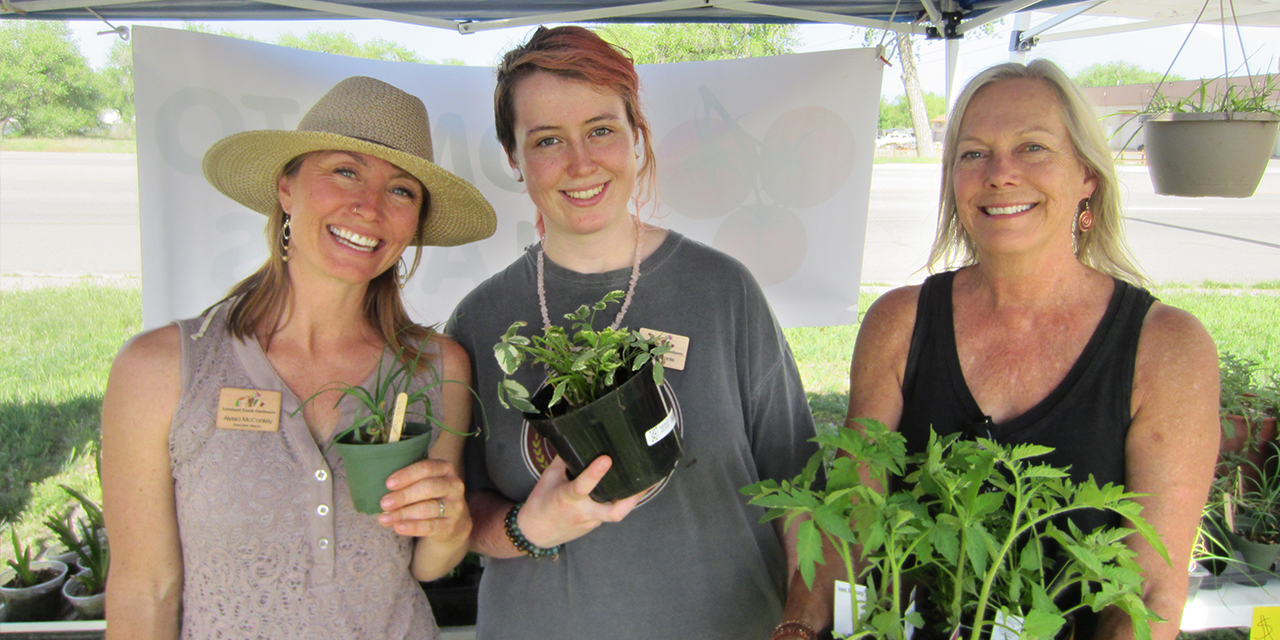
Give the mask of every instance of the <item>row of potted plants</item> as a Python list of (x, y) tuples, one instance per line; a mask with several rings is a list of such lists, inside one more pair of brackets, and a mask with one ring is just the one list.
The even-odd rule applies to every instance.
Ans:
[(1280, 553), (1280, 460), (1280, 445), (1276, 441), (1276, 424), (1280, 409), (1280, 370), (1267, 369), (1254, 360), (1226, 352), (1220, 356), (1220, 410), (1222, 433), (1217, 475), (1205, 508), (1191, 571), (1193, 590), (1201, 580), (1210, 580), (1213, 585), (1233, 582), (1260, 586), (1272, 577), (1275, 562)]
[(1249, 480), (1258, 481), (1260, 472), (1267, 468), (1269, 451), (1266, 445), (1276, 439), (1277, 417), (1280, 413), (1280, 369), (1267, 369), (1254, 360), (1226, 352), (1220, 356), (1220, 414), (1222, 430), (1218, 475), (1227, 475), (1239, 468)]
[(14, 529), (9, 530), (15, 559), (7, 562), (8, 568), (0, 572), (0, 622), (32, 622), (71, 619), (90, 620), (103, 618), (105, 611), (105, 595), (110, 555), (101, 508), (79, 491), (63, 485), (64, 491), (78, 503), (84, 514), (74, 518), (70, 512), (59, 518), (48, 519), (45, 524), (57, 543), (45, 552), (41, 560), (33, 545), (21, 545)]

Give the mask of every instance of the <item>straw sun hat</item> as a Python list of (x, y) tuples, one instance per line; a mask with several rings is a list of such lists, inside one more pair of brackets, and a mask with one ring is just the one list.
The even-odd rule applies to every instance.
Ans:
[(357, 76), (342, 80), (326, 93), (304, 116), (295, 131), (259, 130), (233, 134), (214, 144), (204, 156), (202, 165), (205, 178), (223, 194), (253, 210), (269, 216), (278, 206), (278, 181), (285, 164), (297, 156), (316, 151), (331, 150), (355, 151), (378, 157), (410, 173), (422, 183), (430, 195), (423, 232), (411, 242), (415, 245), (452, 246), (487, 238), (495, 232), (496, 218), (492, 207), (474, 186), (434, 164), (428, 115), (421, 100), (393, 86), (373, 78)]

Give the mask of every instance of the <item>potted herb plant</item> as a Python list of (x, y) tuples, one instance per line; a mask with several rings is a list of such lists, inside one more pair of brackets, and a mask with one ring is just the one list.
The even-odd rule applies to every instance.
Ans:
[(77, 523), (80, 544), (77, 549), (79, 572), (64, 583), (61, 593), (71, 605), (77, 619), (86, 620), (103, 619), (105, 611), (105, 594), (110, 557), (109, 546), (89, 522), (81, 521)]
[(6, 618), (10, 622), (45, 621), (53, 619), (57, 614), (61, 605), (60, 589), (68, 574), (68, 565), (54, 561), (33, 561), (32, 549), (20, 545), (15, 529), (10, 529), (14, 555), (14, 559), (7, 562), (9, 568), (0, 573), (0, 599), (6, 603)]
[[(58, 561), (68, 565), (72, 572), (78, 570), (79, 552), (82, 545), (81, 538), (77, 535), (72, 513), (68, 511), (62, 519), (52, 518), (45, 521), (46, 526), (54, 536), (56, 543), (44, 552), (45, 559)], [(100, 506), (81, 492), (66, 485), (60, 485), (64, 492), (78, 502), (83, 513), (83, 517), (89, 528), (100, 539), (105, 539), (105, 523)]]
[[(434, 429), (451, 430), (435, 418), (429, 391), (450, 381), (438, 380), (410, 392), (410, 384), (422, 355), (419, 351), (411, 358), (406, 357), (402, 347), (386, 366), (379, 365), (373, 389), (341, 383), (335, 384), (342, 397), (352, 396), (360, 403), (360, 413), (351, 426), (334, 436), (331, 444), (342, 458), (350, 494), (356, 510), (365, 514), (378, 514), (382, 512), (380, 501), (387, 493), (386, 480), (394, 472), (425, 457), (431, 445)], [(325, 389), (304, 401), (303, 406), (320, 394), (331, 389)]]
[[(1265, 453), (1272, 451), (1267, 445), (1275, 440), (1277, 428), (1273, 407), (1279, 403), (1274, 390), (1276, 374), (1272, 374), (1271, 386), (1257, 383), (1261, 365), (1253, 360), (1236, 356), (1229, 352), (1224, 352), (1220, 357), (1220, 396), (1222, 435), (1218, 468), (1218, 475), (1230, 475), (1237, 468), (1243, 468), (1247, 479), (1258, 481), (1257, 472), (1269, 465)], [(1242, 465), (1242, 460), (1247, 460), (1250, 464)]]
[[(908, 638), (907, 624), (933, 637), (980, 639), (1000, 627), (1022, 638), (1053, 638), (1076, 609), (1116, 606), (1130, 615), (1139, 638), (1149, 638), (1149, 621), (1157, 619), (1142, 601), (1142, 577), (1131, 550), (1120, 542), (1132, 530), (1106, 527), (1085, 533), (1063, 517), (1067, 512), (1084, 507), (1118, 512), (1163, 555), (1158, 537), (1139, 515), (1140, 507), (1121, 486), (1071, 483), (1064, 470), (1030, 462), (1050, 449), (1033, 445), (1003, 446), (991, 441), (933, 437), (924, 453), (907, 456), (904, 438), (876, 421), (859, 420), (863, 430), (847, 429), (817, 439), (825, 448), (846, 451), (850, 457), (837, 457), (821, 489), (814, 482), (826, 452), (816, 453), (800, 476), (780, 483), (769, 479), (742, 489), (755, 504), (768, 508), (765, 518), (810, 516), (797, 526), (801, 574), (811, 586), (815, 563), (822, 561), (823, 538), (837, 550), (849, 575), (857, 577), (865, 593), (852, 637)], [(1082, 589), (1079, 603), (1063, 610), (1059, 596), (1086, 583), (1100, 586)], [(892, 477), (904, 477), (904, 487), (885, 492)], [(854, 544), (861, 544), (860, 571), (854, 571)], [(925, 593), (908, 608), (912, 586)], [(1051, 543), (1062, 550), (1058, 555), (1047, 553)]]
[(1253, 194), (1263, 174), (1276, 143), (1280, 114), (1277, 98), (1280, 89), (1274, 76), (1268, 74), (1263, 80), (1243, 86), (1229, 83), (1214, 95), (1209, 95), (1209, 88), (1215, 79), (1205, 79), (1190, 96), (1173, 101), (1157, 92), (1142, 115), (1147, 118), (1143, 126), (1148, 167), (1156, 194), (1195, 197), (1209, 196), (1230, 197), (1249, 197)]
[[(585, 305), (565, 316), (571, 323), (569, 330), (555, 326), (546, 327), (542, 336), (522, 336), (518, 331), (528, 323), (515, 321), (494, 348), (497, 361), (507, 377), (498, 384), (501, 405), (519, 409), (533, 428), (551, 443), (574, 477), (600, 455), (609, 455), (614, 463), (590, 495), (598, 502), (608, 502), (639, 493), (668, 476), (683, 453), (673, 411), (667, 406), (660, 389), (664, 378), (662, 356), (672, 347), (660, 337), (647, 338), (632, 329), (594, 328), (595, 314), (626, 295), (614, 290), (592, 306)], [(548, 378), (543, 388), (532, 396), (524, 386), (509, 377), (526, 362), (546, 367)]]
[[(1256, 572), (1270, 572), (1280, 552), (1280, 476), (1274, 469), (1268, 470), (1255, 467), (1251, 461), (1245, 460), (1234, 478), (1234, 491), (1226, 493), (1224, 500), (1226, 506), (1225, 517), (1227, 526), (1225, 533), (1233, 548), (1239, 551), (1246, 566)], [(1246, 475), (1244, 467), (1252, 467), (1253, 473)], [(1269, 450), (1278, 446), (1273, 442), (1266, 445)]]

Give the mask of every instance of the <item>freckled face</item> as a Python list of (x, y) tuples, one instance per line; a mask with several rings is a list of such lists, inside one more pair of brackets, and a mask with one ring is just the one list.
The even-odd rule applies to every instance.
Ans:
[(376, 156), (346, 151), (322, 151), (307, 155), (295, 175), (281, 177), (277, 194), (282, 206), (291, 216), (291, 238), (288, 252), (290, 273), (294, 278), (310, 273), (355, 284), (364, 284), (394, 265), (414, 237), (425, 191), (419, 180), (398, 167)]
[(634, 147), (638, 139), (627, 118), (623, 99), (616, 93), (582, 80), (564, 78), (547, 72), (538, 72), (520, 81), (514, 89), (515, 131), (516, 145), (509, 162), (523, 174), (530, 197), (542, 215), (548, 233), (588, 235), (619, 223), (630, 224), (627, 205), (636, 183), (637, 163)]
[(989, 84), (972, 97), (960, 124), (956, 158), (952, 168), (959, 220), (977, 246), (980, 260), (986, 255), (1070, 248), (1072, 223), (1080, 201), (1093, 193), (1097, 183), (1074, 152), (1062, 106), (1050, 85), (1038, 79), (1010, 79)]

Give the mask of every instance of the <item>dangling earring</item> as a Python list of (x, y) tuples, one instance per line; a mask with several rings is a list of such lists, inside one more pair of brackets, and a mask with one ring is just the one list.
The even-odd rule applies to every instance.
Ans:
[(403, 290), (405, 287), (409, 278), (408, 269), (403, 257), (401, 256), (395, 268), (395, 279), (399, 288)]
[(287, 262), (289, 259), (288, 253), (291, 236), (291, 215), (285, 212), (280, 239), (282, 254), (282, 261)]
[(1089, 231), (1092, 227), (1094, 222), (1093, 215), (1090, 209), (1090, 200), (1086, 197), (1082, 202), (1081, 209), (1077, 221), (1077, 227), (1079, 232), (1083, 234)]
[(520, 169), (518, 167), (514, 168), (516, 174), (515, 178), (518, 183), (523, 183), (524, 179), (523, 175)]

